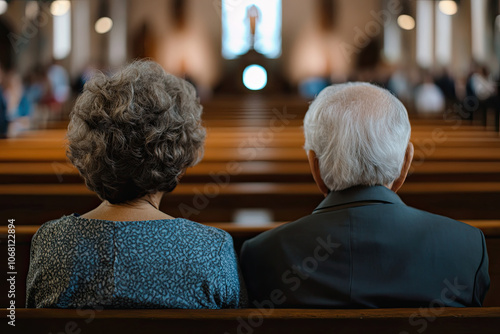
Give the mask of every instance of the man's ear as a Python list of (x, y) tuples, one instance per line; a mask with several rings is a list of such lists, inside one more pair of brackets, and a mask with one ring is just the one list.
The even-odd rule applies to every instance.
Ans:
[(307, 152), (308, 160), (312, 175), (316, 183), (322, 194), (326, 197), (329, 192), (329, 190), (325, 184), (321, 177), (319, 165), (319, 161), (318, 160), (315, 152), (311, 150)]
[(414, 152), (414, 148), (413, 144), (409, 141), (405, 155), (403, 166), (401, 170), (401, 172), (399, 176), (393, 183), (391, 187), (391, 191), (397, 192), (405, 182), (409, 169), (410, 169), (413, 158)]

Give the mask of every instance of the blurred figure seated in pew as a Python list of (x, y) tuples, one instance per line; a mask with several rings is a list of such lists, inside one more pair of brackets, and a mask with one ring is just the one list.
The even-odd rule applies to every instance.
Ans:
[(4, 95), (7, 107), (7, 117), (9, 126), (8, 127), (7, 137), (12, 138), (17, 136), (30, 129), (30, 117), (32, 113), (32, 105), (27, 97), (25, 88), (22, 82), (21, 76), (16, 71), (12, 70), (5, 76)]
[(415, 88), (415, 92), (414, 96), (415, 106), (417, 112), (420, 116), (430, 118), (441, 118), (445, 110), (446, 104), (445, 96), (441, 90), (434, 82), (434, 80), (431, 74), (427, 72), (423, 72), (423, 81), (420, 85)]
[(98, 195), (103, 201), (97, 208), (82, 215), (72, 214), (43, 224), (32, 239), (30, 265), (27, 281), (27, 307), (46, 308), (69, 308), (92, 307), (117, 308), (171, 308), (202, 309), (237, 308), (245, 302), (246, 294), (240, 276), (232, 239), (227, 232), (180, 218), (175, 218), (159, 210), (162, 196), (174, 190), (185, 170), (202, 159), (205, 130), (201, 124), (202, 108), (191, 85), (185, 81), (165, 72), (158, 64), (150, 61), (138, 61), (130, 64), (110, 78), (98, 73), (87, 83), (72, 112), (67, 136), (69, 141), (68, 156), (85, 180), (87, 187)]
[(4, 75), (3, 70), (0, 66), (0, 139), (4, 139), (7, 138), (8, 125), (7, 110), (7, 105), (5, 101), (3, 90), (3, 81)]
[(263, 233), (243, 244), (240, 260), (248, 291), (250, 304), (257, 307), (320, 308), (380, 308), (452, 306), (481, 306), (490, 283), (488, 271), (488, 257), (483, 234), (480, 230), (463, 223), (406, 206), (396, 194), (405, 181), (413, 156), (413, 144), (409, 141), (411, 129), (406, 109), (400, 101), (384, 89), (365, 83), (347, 83), (328, 87), (322, 91), (310, 107), (304, 119), (305, 145), (313, 177), (325, 198), (310, 215)]

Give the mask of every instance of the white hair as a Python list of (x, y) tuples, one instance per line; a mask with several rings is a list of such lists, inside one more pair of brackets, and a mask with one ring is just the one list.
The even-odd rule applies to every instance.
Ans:
[(388, 91), (372, 84), (355, 82), (329, 86), (320, 93), (310, 106), (304, 118), (305, 149), (314, 151), (318, 159), (321, 177), (327, 187), (332, 191), (338, 191), (358, 185), (389, 185), (400, 175), (411, 132), (407, 111), (401, 102)]

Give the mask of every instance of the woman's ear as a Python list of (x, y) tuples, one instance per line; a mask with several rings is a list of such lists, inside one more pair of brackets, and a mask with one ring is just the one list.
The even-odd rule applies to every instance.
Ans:
[(414, 148), (413, 144), (409, 141), (405, 155), (403, 166), (401, 170), (401, 172), (399, 176), (393, 183), (391, 187), (391, 191), (397, 192), (405, 182), (409, 169), (410, 169), (413, 158), (414, 152)]
[(308, 160), (312, 175), (316, 183), (322, 194), (326, 197), (329, 192), (329, 190), (322, 179), (319, 166), (319, 162), (315, 152), (311, 150), (307, 152)]
[(185, 175), (187, 168), (185, 168), (177, 177), (177, 182), (180, 182), (181, 178)]

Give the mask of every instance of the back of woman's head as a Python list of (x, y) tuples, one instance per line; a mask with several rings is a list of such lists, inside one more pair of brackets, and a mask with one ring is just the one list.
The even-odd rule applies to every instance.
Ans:
[(100, 72), (86, 83), (83, 92), (77, 100), (72, 112), (67, 136), (69, 141), (68, 156), (85, 180), (87, 187), (98, 194), (101, 199), (114, 203), (124, 203), (157, 192), (171, 192), (177, 185), (180, 177), (186, 168), (193, 166), (202, 159), (205, 131), (201, 124), (201, 107), (191, 84), (165, 72), (159, 65), (151, 61), (134, 61), (109, 78)]

